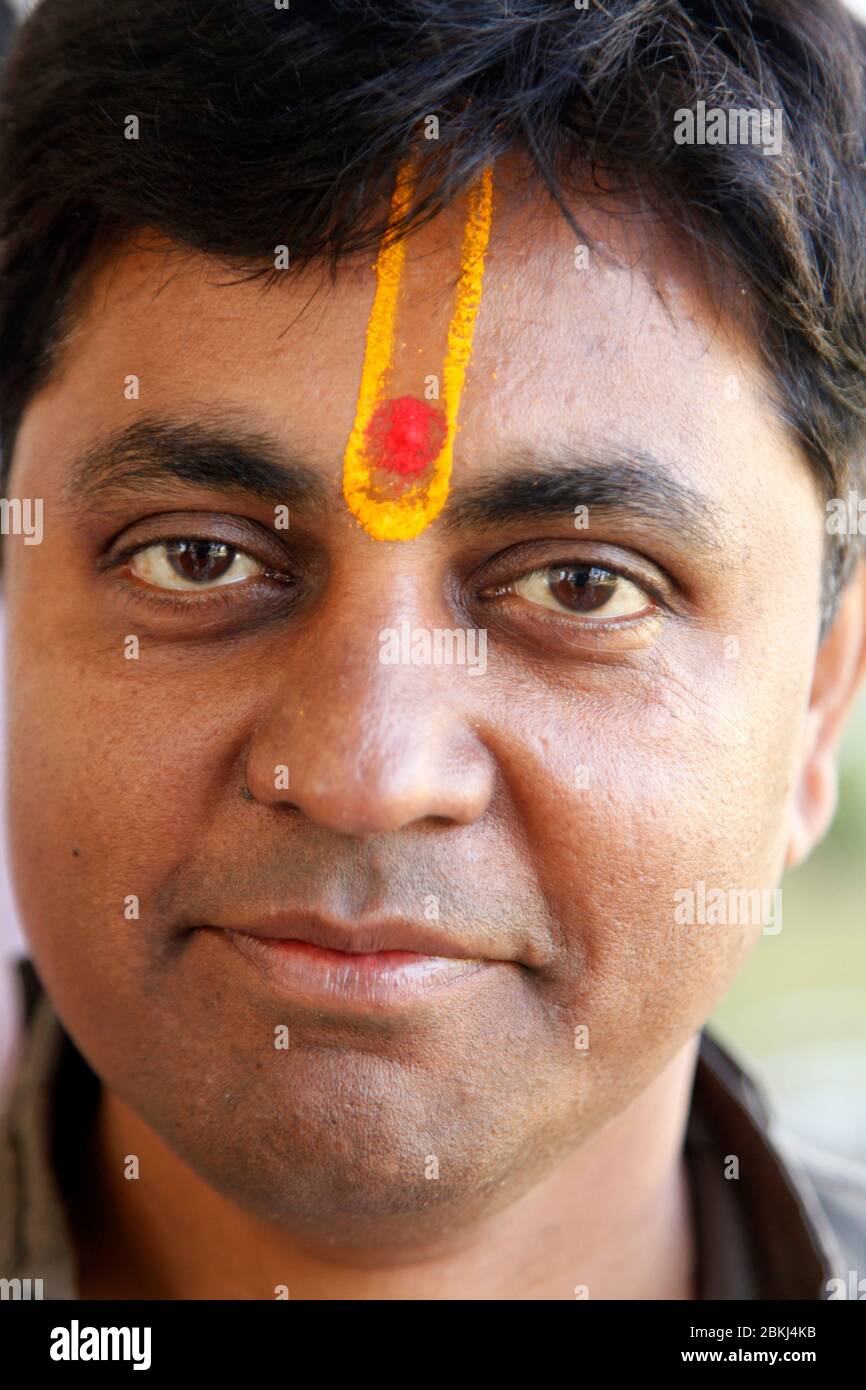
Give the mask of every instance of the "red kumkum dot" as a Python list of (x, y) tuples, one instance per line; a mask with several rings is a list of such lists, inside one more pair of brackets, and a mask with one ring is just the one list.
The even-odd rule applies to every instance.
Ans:
[(423, 472), (438, 455), (445, 440), (447, 427), (443, 411), (427, 402), (408, 395), (382, 402), (376, 407), (366, 431), (369, 452), (372, 465), (403, 476), (411, 477)]

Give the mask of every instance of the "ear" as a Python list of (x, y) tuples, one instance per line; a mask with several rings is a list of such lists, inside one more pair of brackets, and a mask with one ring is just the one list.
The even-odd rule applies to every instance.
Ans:
[(817, 654), (803, 741), (801, 769), (790, 812), (789, 839), (784, 866), (791, 867), (803, 861), (826, 834), (835, 814), (838, 793), (837, 750), (849, 714), (866, 675), (866, 560), (861, 559), (841, 598), (835, 619)]

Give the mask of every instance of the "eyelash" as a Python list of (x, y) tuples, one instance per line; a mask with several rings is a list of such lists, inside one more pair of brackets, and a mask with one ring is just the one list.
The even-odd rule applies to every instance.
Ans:
[[(229, 608), (249, 597), (250, 588), (278, 583), (288, 590), (295, 582), (292, 577), (274, 569), (253, 552), (220, 537), (190, 534), (155, 537), (129, 546), (101, 562), (99, 568), (105, 571), (118, 570), (138, 554), (157, 546), (181, 542), (214, 542), (228, 545), (236, 554), (245, 556), (263, 566), (263, 573), (254, 578), (231, 585), (217, 585), (198, 594), (193, 590), (158, 590), (139, 583), (134, 586), (135, 600), (159, 605), (162, 610), (188, 611), (194, 606)], [(629, 581), (645, 593), (654, 608), (633, 618), (623, 617), (610, 619), (573, 616), (537, 605), (537, 620), (590, 629), (597, 633), (637, 626), (653, 617), (659, 610), (670, 612), (670, 605), (660, 587), (643, 574), (625, 565), (615, 565), (585, 557), (569, 557), (522, 569), (511, 578), (488, 585), (480, 596), (495, 599), (521, 598), (501, 591), (536, 573), (569, 567), (596, 568), (618, 579)]]
[(216, 603), (223, 607), (233, 606), (244, 598), (236, 591), (243, 590), (247, 597), (251, 588), (266, 583), (279, 583), (288, 588), (294, 583), (292, 577), (274, 569), (252, 551), (219, 537), (187, 533), (183, 535), (158, 536), (135, 544), (107, 557), (99, 563), (98, 569), (103, 572), (113, 572), (119, 570), (137, 555), (155, 547), (187, 542), (215, 543), (228, 545), (235, 554), (247, 557), (263, 567), (263, 573), (250, 580), (233, 585), (217, 585), (198, 594), (193, 589), (181, 590), (160, 590), (141, 584), (129, 585), (136, 599), (179, 610), (205, 604), (212, 608)]
[(484, 597), (503, 604), (521, 600), (523, 596), (502, 591), (535, 574), (570, 568), (597, 569), (618, 580), (624, 580), (636, 586), (646, 598), (647, 602), (634, 616), (594, 617), (590, 614), (569, 613), (533, 604), (533, 621), (574, 634), (580, 633), (590, 637), (638, 630), (662, 616), (675, 614), (675, 610), (665, 589), (635, 567), (583, 555), (578, 557), (560, 558), (521, 568), (520, 572), (486, 586)]

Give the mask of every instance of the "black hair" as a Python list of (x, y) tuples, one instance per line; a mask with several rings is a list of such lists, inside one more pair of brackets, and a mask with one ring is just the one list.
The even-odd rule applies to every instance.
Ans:
[[(838, 0), (586, 0), (400, 0), (236, 0), (42, 0), (17, 32), (0, 91), (0, 442), (8, 468), (23, 408), (51, 372), (77, 290), (113, 242), (145, 226), (249, 273), (272, 273), (275, 245), (287, 245), (295, 264), (321, 259), (334, 271), (342, 258), (375, 247), (385, 229), (394, 176), (408, 154), (421, 148), (419, 180), (401, 235), (429, 220), (487, 166), (515, 146), (529, 154), (537, 177), (569, 217), (569, 188), (602, 171), (606, 187), (654, 189), (660, 205), (707, 263), (723, 263), (748, 291), (781, 412), (817, 472), (827, 498), (865, 487), (866, 447), (866, 33)], [(783, 149), (771, 158), (756, 143), (680, 144), (673, 138), (677, 113), (701, 102), (717, 107), (781, 110), (784, 120)], [(824, 620), (857, 559), (857, 536), (843, 535), (829, 541)], [(439, 139), (423, 140), (424, 118), (437, 116)], [(138, 119), (138, 139), (125, 139), (130, 115)]]

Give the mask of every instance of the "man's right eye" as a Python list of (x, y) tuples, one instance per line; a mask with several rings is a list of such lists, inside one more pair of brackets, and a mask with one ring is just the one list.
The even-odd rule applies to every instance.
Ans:
[(222, 541), (203, 539), (177, 539), (152, 543), (133, 553), (128, 561), (128, 571), (131, 576), (152, 587), (175, 590), (201, 590), (236, 584), (246, 579), (263, 577), (267, 568), (250, 554)]

